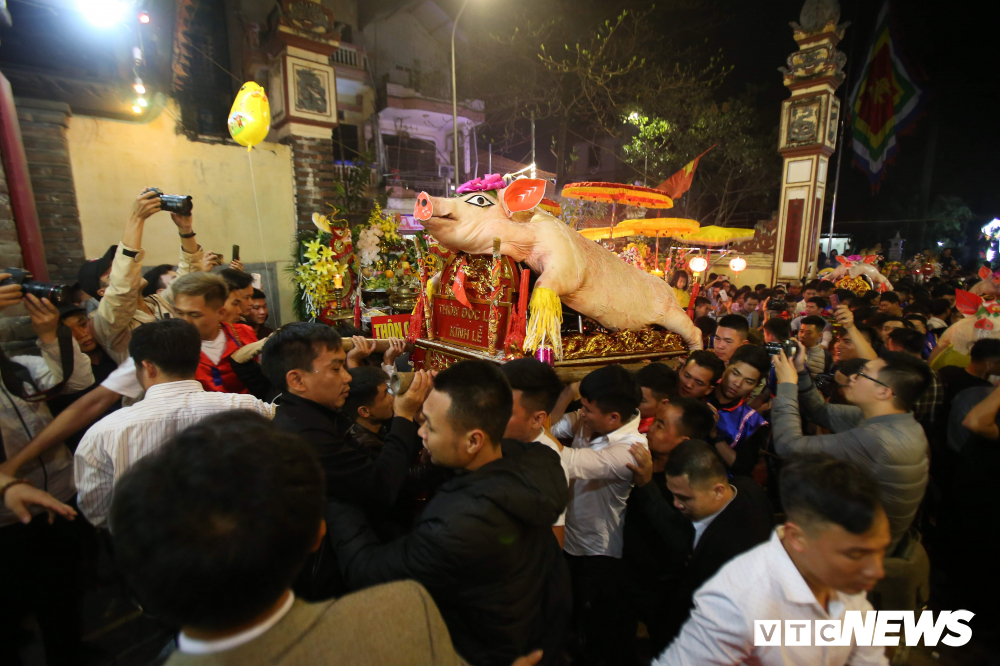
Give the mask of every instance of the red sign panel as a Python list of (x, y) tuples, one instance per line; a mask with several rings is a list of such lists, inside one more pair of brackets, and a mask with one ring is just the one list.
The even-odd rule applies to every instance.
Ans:
[(797, 262), (799, 258), (800, 243), (802, 232), (803, 213), (805, 201), (802, 199), (791, 199), (787, 203), (786, 226), (782, 260), (785, 262)]
[(382, 316), (375, 316), (371, 317), (371, 325), (373, 338), (377, 339), (400, 338), (405, 338), (408, 332), (411, 315), (405, 314), (400, 315)]
[[(472, 309), (466, 308), (456, 300), (437, 297), (434, 300), (434, 327), (439, 340), (488, 351), (489, 343), (488, 337), (489, 327), (489, 306), (486, 302), (471, 300)], [(503, 304), (498, 309), (496, 333), (498, 342), (506, 330), (506, 323), (509, 312), (509, 305)]]

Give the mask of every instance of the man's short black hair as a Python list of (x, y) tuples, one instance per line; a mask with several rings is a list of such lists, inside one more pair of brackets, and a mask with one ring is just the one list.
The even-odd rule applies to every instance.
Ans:
[(621, 365), (614, 364), (601, 367), (588, 374), (582, 381), (580, 387), (581, 397), (594, 403), (603, 414), (619, 413), (622, 423), (628, 422), (634, 416), (642, 400), (641, 388), (631, 374)]
[(682, 416), (680, 424), (680, 434), (693, 439), (707, 439), (716, 424), (714, 415), (711, 408), (701, 399), (679, 397), (670, 401), (670, 406), (682, 409)]
[(347, 370), (352, 377), (348, 397), (340, 411), (350, 419), (357, 420), (359, 407), (371, 407), (378, 396), (380, 387), (388, 383), (390, 378), (388, 374), (379, 367), (371, 366), (361, 366)]
[(828, 323), (824, 318), (818, 315), (811, 315), (803, 318), (800, 323), (800, 327), (804, 325), (815, 326), (818, 332), (822, 333)]
[(971, 348), (970, 354), (972, 362), (996, 361), (1000, 361), (1000, 339), (992, 338), (983, 338), (975, 342)]
[(817, 291), (831, 291), (835, 289), (835, 284), (827, 280), (821, 280), (817, 286)]
[(278, 431), (266, 418), (247, 410), (235, 410), (213, 415), (179, 433), (156, 452), (138, 461), (116, 484), (110, 514), (116, 562), (134, 594), (146, 609), (170, 624), (214, 631), (232, 630), (250, 622), (272, 607), (292, 584), (317, 539), (325, 505), (324, 476), (314, 449), (296, 436)]
[(447, 394), (452, 401), (447, 414), (457, 430), (470, 431), (478, 428), (487, 435), (494, 447), (499, 447), (513, 410), (513, 400), (511, 388), (504, 374), (496, 364), (477, 360), (468, 360), (456, 363), (438, 374), (434, 380), (434, 390)]
[(921, 355), (926, 345), (926, 337), (915, 329), (907, 328), (894, 328), (887, 337), (907, 353)]
[(880, 302), (899, 304), (900, 300), (899, 296), (893, 291), (888, 291), (880, 294)]
[(657, 402), (664, 399), (672, 401), (676, 399), (679, 379), (676, 371), (664, 364), (655, 362), (644, 366), (635, 373), (635, 380), (641, 388), (649, 388)]
[(882, 357), (886, 364), (878, 373), (878, 379), (886, 384), (894, 393), (896, 407), (907, 411), (912, 411), (914, 405), (926, 390), (932, 379), (931, 371), (927, 363), (920, 359), (903, 352), (884, 352)]
[(818, 290), (821, 283), (821, 281), (817, 279), (809, 280), (805, 285), (804, 290)]
[(749, 332), (749, 325), (746, 317), (739, 315), (727, 315), (718, 320), (718, 328), (728, 328), (734, 330), (740, 334), (744, 340), (748, 338)]
[(694, 320), (695, 326), (702, 332), (703, 336), (714, 336), (718, 327), (717, 321), (706, 315), (698, 318)]
[(266, 294), (262, 291), (254, 287), (252, 294), (252, 300), (266, 300)]
[(770, 358), (764, 348), (754, 345), (741, 345), (734, 353), (729, 362), (730, 366), (740, 362), (748, 364), (758, 372), (761, 379), (768, 377), (771, 365)]
[(142, 296), (147, 297), (153, 295), (160, 289), (165, 287), (162, 282), (162, 277), (167, 273), (175, 270), (174, 266), (169, 264), (161, 264), (150, 269), (143, 274), (143, 278), (147, 281), (147, 285), (142, 289)]
[(923, 316), (925, 319), (930, 316), (930, 310), (929, 305), (921, 302), (912, 302), (903, 309), (903, 314), (905, 318), (911, 315), (916, 315)]
[(934, 285), (931, 289), (931, 294), (934, 299), (943, 299), (947, 296), (955, 296), (955, 288), (945, 283), (944, 283)]
[(508, 362), (501, 365), (501, 370), (505, 376), (512, 390), (521, 390), (521, 402), (530, 413), (541, 411), (551, 414), (563, 389), (563, 385), (553, 368), (549, 365), (535, 359), (526, 357)]
[(845, 289), (841, 289), (837, 288), (834, 292), (842, 304), (848, 304), (849, 301), (854, 299), (856, 296), (852, 291)]
[(764, 330), (768, 332), (780, 341), (784, 341), (791, 338), (791, 325), (789, 320), (779, 317), (771, 317), (763, 326)]
[(823, 298), (818, 296), (815, 296), (810, 298), (805, 302), (809, 303), (814, 304), (821, 310), (825, 309), (827, 305), (827, 301)]
[(711, 383), (715, 384), (725, 371), (725, 363), (714, 353), (708, 350), (698, 350), (691, 353), (685, 363), (685, 367), (692, 363), (712, 371), (712, 378)]
[(297, 322), (282, 327), (269, 337), (262, 350), (262, 371), (269, 381), (280, 391), (288, 390), (286, 376), (288, 372), (295, 369), (308, 372), (313, 370), (313, 363), (323, 350), (334, 350), (342, 348), (341, 336), (331, 328), (323, 324), (308, 322)]
[(196, 328), (182, 319), (174, 318), (160, 320), (144, 324), (133, 330), (129, 344), (129, 353), (139, 367), (143, 361), (149, 361), (167, 375), (179, 378), (189, 378), (194, 377), (201, 358), (201, 337)]
[(867, 470), (852, 462), (836, 459), (827, 454), (813, 453), (809, 454), (796, 454), (789, 457), (781, 472), (779, 485), (781, 502), (789, 520), (805, 526), (819, 522), (836, 524), (853, 534), (862, 534), (871, 528), (880, 505), (879, 485)]
[(751, 299), (755, 300), (759, 302), (762, 297), (755, 292), (751, 291), (745, 295), (744, 302)]
[(754, 291), (758, 291), (767, 288), (767, 285), (763, 283), (759, 283), (754, 286)]
[(883, 314), (879, 327), (884, 326), (884, 324), (892, 321), (897, 322), (903, 323), (905, 328), (913, 328), (913, 324), (908, 321), (899, 315), (889, 315)]
[(913, 313), (905, 313), (903, 316), (905, 321), (914, 322), (919, 322), (926, 327), (927, 323), (927, 317), (921, 314)]
[(943, 298), (935, 298), (929, 302), (929, 308), (932, 316), (940, 318), (948, 313), (952, 306), (948, 300)]
[(229, 287), (230, 291), (245, 289), (253, 284), (253, 276), (248, 273), (234, 269), (228, 268), (222, 270), (218, 273), (225, 281)]
[(711, 305), (711, 301), (705, 297), (699, 296), (695, 298), (694, 305), (695, 308), (705, 305)]
[(837, 365), (837, 370), (849, 378), (863, 371), (868, 359), (860, 358), (854, 358), (842, 361)]
[[(867, 340), (870, 345), (875, 345), (876, 341), (880, 341), (877, 331), (872, 327), (863, 323), (856, 323), (855, 326), (856, 330)], [(849, 339), (849, 334), (847, 330), (842, 328), (838, 332), (838, 338)]]
[(665, 472), (667, 476), (677, 477), (686, 476), (690, 485), (704, 486), (705, 484), (728, 483), (728, 475), (725, 465), (714, 448), (704, 441), (692, 438), (681, 442), (671, 451), (666, 463)]

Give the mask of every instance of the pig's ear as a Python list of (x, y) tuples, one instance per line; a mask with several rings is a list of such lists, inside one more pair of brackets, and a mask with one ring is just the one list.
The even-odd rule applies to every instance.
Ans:
[(851, 262), (847, 260), (844, 256), (840, 255), (836, 256), (837, 261), (841, 264), (847, 265), (851, 265)]
[(508, 214), (530, 210), (540, 203), (544, 195), (546, 184), (544, 180), (538, 179), (523, 178), (514, 181), (500, 192), (504, 207)]
[(981, 280), (985, 280), (989, 279), (992, 275), (991, 269), (984, 265), (980, 267), (978, 275)]
[(877, 262), (878, 256), (876, 255), (869, 255), (864, 258), (864, 263), (869, 264), (873, 264)]
[(966, 315), (975, 315), (982, 303), (982, 298), (965, 290), (956, 289), (956, 308), (962, 313)]

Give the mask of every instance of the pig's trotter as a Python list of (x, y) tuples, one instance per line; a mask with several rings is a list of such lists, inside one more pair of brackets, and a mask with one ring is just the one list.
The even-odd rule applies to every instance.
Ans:
[(553, 348), (557, 359), (562, 360), (561, 330), (562, 316), (562, 308), (559, 296), (553, 291), (547, 288), (536, 285), (532, 293), (530, 304), (530, 315), (523, 347), (526, 352), (532, 352), (548, 342)]
[(674, 306), (668, 308), (659, 318), (655, 323), (657, 323), (669, 331), (679, 334), (682, 337), (689, 351), (699, 350), (703, 348), (701, 330), (695, 326), (684, 310), (678, 306)]

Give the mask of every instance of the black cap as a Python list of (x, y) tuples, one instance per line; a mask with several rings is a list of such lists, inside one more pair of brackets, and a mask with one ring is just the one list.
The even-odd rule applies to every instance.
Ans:
[(58, 308), (60, 320), (61, 320), (74, 313), (80, 313), (87, 314), (86, 306), (82, 304), (69, 304)]
[(98, 259), (88, 261), (79, 269), (78, 276), (79, 287), (90, 296), (101, 299), (97, 292), (100, 290), (100, 277), (111, 268), (115, 254), (117, 250), (118, 245), (113, 245), (109, 247), (104, 256)]

